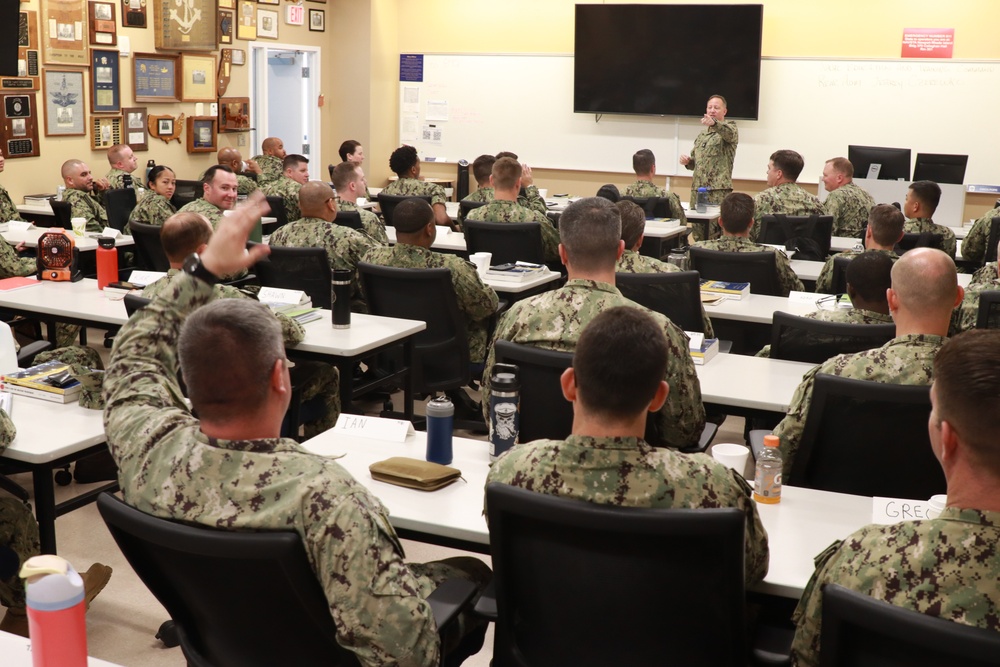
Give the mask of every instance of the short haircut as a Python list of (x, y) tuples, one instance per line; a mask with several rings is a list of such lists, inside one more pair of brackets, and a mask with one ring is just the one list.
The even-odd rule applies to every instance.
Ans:
[(205, 217), (197, 213), (188, 211), (173, 214), (165, 220), (160, 231), (160, 237), (164, 252), (171, 263), (179, 263), (192, 253), (196, 252), (202, 244), (207, 244), (211, 238), (213, 231), (211, 225)]
[(894, 263), (891, 274), (893, 290), (899, 299), (900, 307), (914, 313), (925, 315), (933, 315), (950, 314), (955, 306), (958, 288), (956, 267), (953, 259), (942, 251), (932, 248), (916, 248), (907, 252)]
[(217, 165), (212, 166), (207, 169), (202, 178), (203, 185), (210, 185), (213, 183), (216, 173), (223, 172), (235, 175), (235, 172), (229, 167), (225, 165)]
[(69, 159), (62, 164), (61, 169), (61, 177), (65, 179), (76, 169), (80, 166), (84, 165), (84, 162), (78, 159)]
[(113, 165), (123, 159), (123, 152), (130, 147), (128, 145), (116, 144), (108, 149), (107, 156), (109, 163)]
[(333, 190), (329, 184), (325, 182), (316, 180), (311, 180), (303, 184), (299, 190), (299, 206), (302, 217), (308, 217), (325, 218), (329, 209), (326, 208), (326, 203), (335, 197)]
[(393, 210), (393, 225), (399, 233), (412, 233), (418, 231), (434, 221), (434, 212), (430, 204), (422, 198), (410, 197), (399, 203)]
[(618, 203), (621, 199), (621, 195), (617, 186), (613, 184), (605, 184), (598, 189), (596, 196), (609, 200), (613, 203)]
[(155, 165), (150, 171), (147, 178), (147, 184), (156, 182), (156, 181), (163, 172), (168, 171), (172, 174), (176, 173), (172, 169), (165, 165)]
[(347, 140), (342, 143), (338, 150), (339, 155), (342, 161), (347, 161), (347, 156), (353, 154), (361, 143), (355, 140)]
[(282, 139), (275, 137), (269, 137), (264, 139), (261, 145), (262, 152), (273, 149)]
[(588, 412), (617, 421), (632, 418), (645, 411), (654, 397), (664, 376), (668, 359), (668, 346), (663, 330), (649, 314), (638, 308), (627, 306), (618, 306), (601, 313), (590, 321), (583, 330), (575, 348), (572, 364), (574, 371), (578, 400)]
[(579, 199), (567, 207), (560, 218), (559, 230), (560, 240), (566, 251), (569, 260), (577, 269), (588, 270), (613, 268), (617, 259), (617, 252), (621, 237), (621, 219), (616, 205), (605, 199), (597, 197)]
[(473, 175), (480, 187), (488, 186), (493, 166), (496, 161), (495, 157), (491, 155), (481, 155), (475, 159), (472, 165)]
[(935, 356), (933, 364), (934, 390), (934, 412), (939, 420), (948, 421), (972, 453), (976, 464), (983, 466), (994, 476), (1000, 475), (1000, 366), (1000, 329), (973, 329), (951, 338)]
[(494, 188), (502, 190), (509, 190), (515, 187), (522, 174), (522, 166), (514, 159), (505, 157), (496, 160), (493, 165), (491, 174)]
[(393, 151), (389, 160), (389, 164), (391, 171), (401, 177), (407, 173), (418, 163), (419, 159), (416, 147), (405, 145)]
[(643, 209), (632, 201), (626, 200), (622, 200), (616, 203), (621, 219), (621, 237), (625, 244), (625, 249), (629, 250), (633, 249), (644, 232), (645, 222), (645, 213)]
[(727, 99), (721, 95), (717, 94), (712, 94), (708, 99), (709, 102), (713, 99), (717, 99), (720, 100), (725, 108), (728, 108)]
[(720, 207), (720, 223), (724, 230), (732, 234), (739, 234), (748, 229), (754, 219), (755, 211), (754, 199), (745, 193), (733, 192), (725, 197)]
[(882, 246), (894, 246), (901, 237), (905, 223), (905, 216), (901, 211), (891, 204), (878, 204), (871, 209), (868, 219), (868, 225), (871, 230), (873, 241)]
[(644, 175), (649, 173), (655, 164), (655, 157), (651, 150), (647, 149), (641, 149), (634, 154), (632, 160), (633, 170), (636, 175)]
[(846, 282), (855, 292), (859, 296), (867, 302), (887, 303), (887, 291), (891, 286), (891, 273), (893, 261), (887, 253), (877, 250), (862, 253), (849, 262), (845, 274)]
[(346, 161), (337, 165), (333, 170), (331, 177), (333, 186), (339, 193), (346, 188), (352, 182), (360, 179), (356, 172), (358, 165)]
[(854, 166), (847, 158), (841, 157), (836, 157), (826, 161), (827, 164), (830, 164), (834, 171), (849, 179), (853, 178), (854, 172)]
[(252, 299), (217, 299), (191, 313), (182, 326), (178, 344), (180, 367), (193, 408), (201, 418), (216, 421), (231, 420), (254, 412), (265, 405), (271, 372), (276, 360), (286, 358), (279, 322), (266, 306)]
[(929, 209), (928, 217), (933, 215), (940, 202), (941, 192), (940, 186), (935, 182), (927, 180), (913, 182), (909, 187), (913, 194), (922, 204), (925, 208)]
[(771, 154), (770, 159), (776, 168), (781, 170), (785, 178), (791, 181), (796, 181), (800, 174), (804, 166), (804, 161), (801, 155), (797, 151), (786, 149), (781, 149)]
[(516, 161), (519, 159), (517, 154), (509, 151), (501, 151), (496, 154), (495, 159), (510, 158)]
[(302, 163), (308, 164), (309, 160), (305, 156), (298, 154), (287, 154), (282, 163), (282, 171), (285, 171), (289, 169), (295, 169)]

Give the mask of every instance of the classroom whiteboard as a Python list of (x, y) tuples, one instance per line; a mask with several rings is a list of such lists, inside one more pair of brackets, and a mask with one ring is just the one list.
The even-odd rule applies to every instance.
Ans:
[[(734, 168), (735, 178), (764, 180), (768, 156), (780, 147), (798, 150), (807, 162), (800, 181), (816, 182), (826, 159), (846, 155), (848, 144), (907, 147), (916, 152), (969, 154), (966, 184), (1000, 183), (1000, 170), (992, 165), (1000, 155), (1000, 135), (991, 119), (1000, 102), (1000, 61), (897, 61), (792, 59), (763, 59), (759, 121), (737, 120), (741, 137)], [(415, 145), (423, 156), (454, 162), (509, 149), (533, 167), (630, 173), (632, 153), (646, 147), (657, 155), (657, 172), (662, 175), (689, 173), (676, 162), (680, 154), (689, 152), (694, 139), (703, 128), (695, 118), (606, 115), (597, 123), (593, 114), (573, 114), (573, 57), (569, 55), (424, 55), (424, 81), (400, 83), (399, 142)], [(729, 117), (739, 117), (739, 109), (729, 109)]]

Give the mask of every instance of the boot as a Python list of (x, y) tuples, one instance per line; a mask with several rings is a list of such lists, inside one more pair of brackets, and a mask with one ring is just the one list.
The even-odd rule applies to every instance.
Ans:
[(113, 568), (99, 563), (94, 563), (87, 571), (81, 574), (84, 583), (85, 591), (85, 602), (88, 609), (92, 601), (104, 588), (110, 580)]
[(28, 638), (29, 636), (29, 625), (25, 607), (10, 607), (3, 618), (0, 622), (0, 631), (6, 632)]

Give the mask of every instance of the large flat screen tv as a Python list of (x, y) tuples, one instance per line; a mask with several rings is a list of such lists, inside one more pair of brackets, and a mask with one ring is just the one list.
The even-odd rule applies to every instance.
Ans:
[(703, 116), (709, 95), (718, 94), (726, 98), (730, 118), (758, 119), (763, 5), (671, 5), (577, 4), (575, 21), (574, 112), (589, 113)]

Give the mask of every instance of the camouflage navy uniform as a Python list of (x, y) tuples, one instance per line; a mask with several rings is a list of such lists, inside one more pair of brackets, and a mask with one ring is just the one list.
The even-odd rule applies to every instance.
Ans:
[[(988, 239), (992, 220), (996, 217), (1000, 217), (1000, 206), (997, 206), (977, 220), (969, 231), (962, 244), (962, 253), (964, 260), (981, 264), (985, 258)], [(2, 201), (0, 201), (0, 216), (3, 210)]]
[(258, 181), (254, 180), (254, 179), (242, 174), (236, 174), (237, 180), (237, 194), (244, 196), (251, 194), (258, 189)]
[(934, 223), (932, 219), (928, 218), (907, 219), (902, 230), (906, 233), (923, 233), (928, 232), (943, 237), (943, 251), (954, 259), (956, 252), (956, 237), (953, 231), (948, 227)]
[(132, 180), (131, 188), (136, 191), (138, 197), (146, 190), (142, 187), (141, 178), (137, 179), (130, 173), (117, 168), (112, 168), (105, 177), (109, 184), (109, 189), (125, 189), (124, 176), (128, 175)]
[(980, 296), (982, 292), (1000, 290), (1000, 278), (998, 274), (997, 263), (990, 263), (976, 271), (969, 285), (965, 290), (963, 300), (953, 312), (950, 331), (952, 335), (975, 328), (978, 318)]
[(514, 201), (495, 199), (485, 205), (472, 210), (467, 216), (467, 220), (511, 223), (536, 222), (540, 224), (544, 259), (548, 262), (559, 262), (558, 246), (560, 242), (559, 233), (545, 214), (523, 206)]
[(858, 237), (867, 222), (870, 211), (875, 205), (875, 201), (869, 193), (851, 181), (828, 194), (822, 205), (824, 215), (833, 215), (832, 236), (843, 237)]
[(656, 197), (669, 199), (669, 217), (679, 219), (682, 224), (687, 224), (686, 214), (681, 203), (678, 195), (657, 186), (652, 182), (644, 180), (638, 180), (626, 188), (623, 196), (644, 199)]
[(400, 178), (395, 181), (390, 182), (388, 186), (380, 192), (384, 194), (396, 196), (430, 196), (432, 205), (438, 204), (445, 205), (446, 200), (446, 196), (444, 188), (438, 184), (411, 178)]
[(283, 167), (283, 160), (275, 156), (261, 154), (252, 158), (258, 165), (261, 169), (261, 174), (258, 175), (257, 184), (260, 187), (269, 182), (281, 178), (284, 172)]
[(833, 294), (834, 260), (835, 257), (855, 257), (865, 252), (879, 252), (888, 255), (893, 262), (900, 258), (895, 252), (878, 249), (871, 250), (854, 250), (842, 252), (834, 255), (827, 259), (816, 281), (815, 288), (815, 292), (820, 293)]
[(755, 196), (755, 211), (754, 218), (757, 223), (751, 229), (751, 239), (756, 241), (758, 237), (761, 219), (766, 215), (808, 216), (814, 214), (823, 215), (823, 205), (816, 196), (811, 194), (795, 183), (782, 183), (775, 186), (770, 187)]
[[(824, 309), (805, 314), (803, 317), (821, 321), (838, 323), (871, 325), (876, 324), (894, 324), (891, 315), (858, 308), (842, 308), (838, 307), (833, 309)], [(767, 344), (754, 356), (769, 358), (771, 345)]]
[(281, 197), (284, 203), (287, 220), (290, 222), (302, 218), (299, 207), (299, 191), (303, 185), (285, 176), (280, 178), (266, 183), (260, 189), (266, 196)]
[(712, 204), (721, 204), (726, 195), (732, 192), (732, 171), (739, 138), (736, 122), (729, 120), (722, 120), (704, 129), (695, 140), (686, 169), (693, 170), (690, 205), (696, 206), (698, 187), (708, 188), (708, 201)]
[(790, 291), (804, 291), (804, 286), (792, 269), (787, 257), (783, 251), (767, 246), (758, 244), (744, 237), (724, 236), (718, 239), (697, 242), (692, 246), (712, 250), (730, 252), (772, 252), (776, 255), (775, 264), (778, 275), (779, 284), (783, 292), (783, 296), (788, 296)]
[(350, 270), (352, 274), (352, 293), (354, 300), (353, 309), (362, 308), (361, 297), (356, 267), (368, 251), (378, 246), (366, 235), (357, 231), (319, 218), (305, 217), (281, 227), (272, 234), (269, 242), (272, 247), (313, 247), (326, 249), (331, 269)]
[(1000, 513), (967, 508), (947, 507), (937, 518), (886, 525), (868, 525), (843, 541), (832, 545), (816, 558), (816, 570), (805, 590), (793, 617), (797, 626), (792, 648), (792, 664), (801, 667), (815, 667), (819, 662), (823, 586), (828, 583), (834, 583), (897, 606), (947, 620), (1000, 632), (1000, 558)]
[[(337, 368), (325, 363), (308, 361), (296, 361), (296, 366), (290, 372), (294, 382), (297, 375), (303, 374), (310, 377), (309, 381), (302, 386), (302, 400), (307, 401), (317, 396), (322, 396), (325, 408), (322, 415), (316, 421), (304, 423), (304, 433), (307, 439), (334, 427), (341, 411), (339, 388), (339, 373)], [(304, 339), (305, 332), (301, 324), (284, 313), (274, 313), (281, 327), (284, 345), (293, 347)], [(166, 276), (146, 286), (141, 293), (143, 298), (152, 299), (169, 290), (172, 279), (182, 271), (173, 268), (168, 271)], [(230, 285), (215, 284), (215, 298), (246, 298), (255, 299), (256, 297)]]
[(4, 222), (14, 220), (23, 221), (16, 206), (12, 201), (8, 191), (0, 184), (0, 222)]
[(902, 385), (931, 385), (933, 359), (946, 340), (943, 336), (927, 334), (910, 334), (896, 337), (881, 347), (853, 354), (841, 354), (808, 371), (796, 391), (786, 416), (772, 432), (780, 438), (780, 450), (782, 454), (784, 482), (790, 484), (796, 483), (788, 476), (794, 456), (798, 448), (811, 402), (815, 375), (822, 373), (855, 379)]
[(137, 222), (151, 225), (162, 226), (166, 219), (178, 211), (176, 207), (166, 198), (154, 192), (150, 191), (137, 205), (130, 214), (128, 223)]
[(202, 215), (209, 221), (214, 231), (223, 217), (223, 210), (203, 198), (200, 197), (184, 205), (178, 212), (194, 212)]
[(495, 191), (493, 187), (489, 186), (483, 186), (464, 197), (462, 201), (466, 201), (486, 203), (493, 201)]
[[(534, 184), (523, 188), (524, 196), (520, 192), (516, 201), (519, 205), (536, 211), (544, 215), (548, 212), (544, 199), (541, 198), (538, 188)], [(466, 196), (462, 201), (468, 201), (488, 203), (495, 199), (495, 191), (493, 187), (489, 186), (484, 186)]]
[(82, 217), (87, 220), (86, 231), (91, 232), (101, 232), (108, 224), (107, 213), (97, 194), (69, 188), (63, 193), (63, 201), (72, 204), (71, 217)]
[(124, 501), (143, 512), (169, 519), (230, 530), (293, 530), (301, 536), (309, 561), (330, 603), (339, 643), (355, 652), (363, 665), (439, 665), (441, 642), (426, 598), (445, 576), (463, 576), (482, 584), (489, 579), (488, 567), (470, 558), (423, 564), (405, 563), (403, 549), (381, 502), (332, 459), (312, 454), (290, 439), (223, 440), (206, 437), (183, 400), (177, 381), (177, 340), (184, 317), (216, 296), (212, 286), (182, 274), (153, 302), (131, 318), (118, 334), (105, 380), (106, 407), (104, 418), (109, 447), (118, 467)]
[[(615, 273), (661, 273), (680, 272), (679, 268), (675, 265), (642, 255), (638, 252), (631, 250), (625, 250), (616, 265)], [(709, 317), (705, 311), (704, 306), (701, 307), (705, 337), (714, 338), (714, 329)]]
[(767, 536), (751, 497), (751, 489), (742, 476), (717, 462), (706, 454), (683, 454), (667, 449), (656, 449), (637, 437), (598, 437), (571, 435), (565, 441), (541, 440), (515, 446), (497, 460), (488, 472), (487, 483), (498, 482), (550, 495), (571, 498), (597, 504), (645, 508), (738, 508), (746, 514), (745, 553), (745, 573), (747, 586), (761, 582), (768, 571), (769, 552)]
[(498, 306), (498, 298), (494, 290), (482, 282), (473, 264), (454, 255), (436, 252), (422, 247), (398, 242), (395, 246), (376, 247), (367, 252), (364, 262), (391, 267), (412, 269), (449, 268), (459, 310), (465, 315), (471, 363), (478, 364), (484, 361), (486, 354), (488, 325)]
[[(14, 498), (8, 497), (0, 497), (0, 547), (6, 547), (13, 551), (22, 563), (29, 558), (40, 553), (40, 542), (38, 525), (29, 506)], [(0, 579), (0, 603), (9, 608), (23, 609), (25, 605), (25, 592), (23, 583), (16, 571), (9, 579)], [(16, 434), (16, 429), (8, 414), (0, 409), (0, 454), (12, 443)]]
[[(664, 444), (674, 448), (683, 448), (696, 444), (704, 427), (705, 413), (698, 376), (688, 349), (688, 337), (664, 316), (643, 307), (623, 297), (613, 285), (589, 280), (568, 280), (564, 287), (517, 302), (501, 316), (494, 333), (494, 339), (559, 351), (573, 352), (583, 328), (598, 314), (616, 306), (636, 307), (651, 315), (665, 333), (668, 346), (668, 362), (664, 379), (670, 384), (670, 391), (663, 408), (654, 416), (650, 416), (664, 436)], [(484, 371), (484, 378), (488, 378), (495, 361), (495, 349), (491, 344)], [(489, 404), (489, 387), (484, 382), (483, 393), (484, 416)]]
[(368, 210), (358, 207), (356, 203), (344, 200), (337, 197), (336, 201), (339, 211), (355, 211), (359, 212), (362, 225), (366, 234), (375, 242), (384, 245), (388, 245), (388, 238), (385, 229), (385, 225), (378, 215)]
[(37, 268), (37, 262), (35, 257), (19, 257), (14, 246), (4, 240), (0, 239), (0, 278), (5, 278), (19, 276), (26, 276), (35, 275)]

